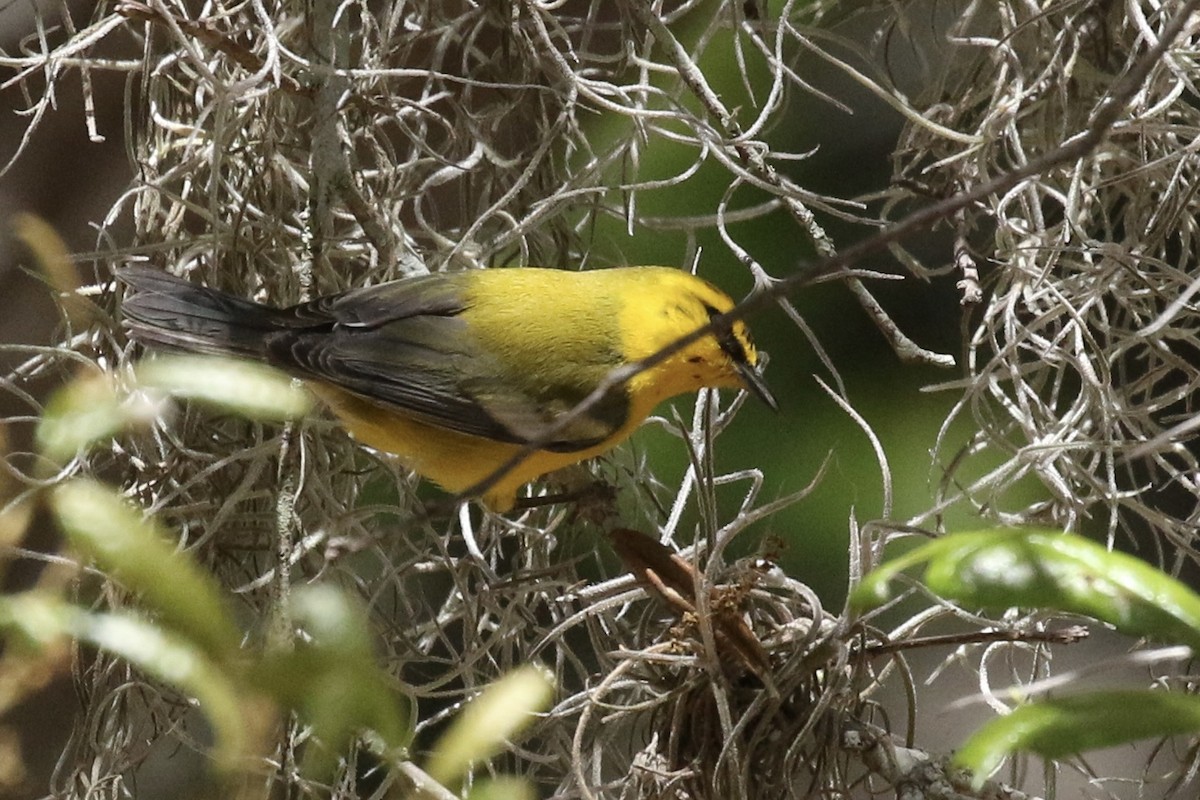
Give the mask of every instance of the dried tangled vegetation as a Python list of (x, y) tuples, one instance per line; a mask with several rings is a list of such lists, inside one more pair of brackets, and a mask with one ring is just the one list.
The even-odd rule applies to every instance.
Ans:
[[(699, 237), (713, 229), (760, 289), (775, 283), (735, 224), (766, 217), (824, 259), (844, 248), (821, 228), (831, 217), (859, 224), (864, 232), (1031, 164), (1088, 130), (1113, 86), (1190, 6), (1128, 2), (993, 3), (884, 4), (851, 21), (878, 31), (865, 47), (841, 39), (839, 3), (655, 4), (634, 0), (615, 4), (311, 3), (209, 3), (202, 19), (175, 2), (105, 4), (87, 24), (38, 33), (0, 60), (4, 82), (25, 92), (32, 137), (59, 83), (106, 69), (128, 75), (130, 150), (136, 176), (102, 225), (92, 258), (102, 319), (63, 332), (59, 349), (26, 353), (0, 387), (43, 409), (22, 387), (29, 378), (98, 363), (122, 375), (135, 355), (117, 326), (111, 267), (145, 260), (245, 295), (285, 302), (419, 271), (515, 263), (601, 265), (620, 258), (595, 232), (615, 220), (638, 236), (685, 231), (679, 265), (693, 260)], [(180, 534), (180, 543), (217, 573), (252, 618), (266, 620), (293, 586), (318, 579), (351, 588), (367, 603), (384, 665), (419, 703), (418, 735), (441, 726), (460, 702), (513, 666), (535, 660), (552, 668), (559, 691), (553, 708), (530, 734), (483, 768), (528, 777), (546, 797), (647, 798), (865, 796), (903, 777), (873, 695), (880, 670), (910, 677), (902, 658), (864, 660), (864, 648), (911, 638), (950, 615), (973, 629), (997, 624), (940, 604), (885, 631), (824, 611), (814, 593), (764, 560), (734, 561), (726, 548), (753, 523), (806, 496), (763, 500), (761, 473), (713, 474), (710, 455), (736, 409), (705, 398), (688, 424), (668, 425), (694, 462), (681, 486), (658, 485), (628, 450), (599, 467), (624, 497), (619, 518), (682, 554), (675, 584), (648, 590), (631, 575), (661, 551), (616, 557), (590, 545), (618, 526), (562, 506), (503, 519), (466, 506), (449, 519), (424, 516), (412, 476), (314, 423), (279, 430), (196, 409), (70, 463), (59, 477), (87, 471), (118, 483)], [(959, 281), (968, 322), (954, 411), (933, 451), (943, 488), (929, 511), (909, 520), (849, 526), (853, 576), (878, 563), (885, 544), (917, 525), (937, 530), (946, 511), (967, 506), (986, 519), (1095, 528), (1159, 548), (1159, 563), (1178, 571), (1196, 557), (1200, 470), (1190, 422), (1198, 417), (1197, 273), (1197, 25), (1191, 22), (1138, 82), (1101, 143), (930, 222), (953, 236), (954, 255), (932, 264), (892, 242), (895, 257), (916, 278)], [(865, 199), (821, 196), (789, 180), (776, 126), (797, 94), (816, 94), (796, 65), (802, 54), (846, 71), (905, 119), (890, 187)], [(79, 665), (74, 679), (86, 704), (53, 785), (65, 796), (129, 796), (128, 774), (159, 739), (199, 747), (180, 699), (103, 652)], [(348, 797), (390, 790), (351, 758), (331, 788), (309, 784), (292, 768), (306, 732), (292, 725), (257, 772), (260, 785), (295, 784), (298, 792)], [(701, 169), (724, 186), (722, 200), (702, 216), (645, 215), (646, 199), (685, 185)], [(873, 303), (866, 274), (843, 279), (905, 360), (944, 364), (948, 357), (920, 350)], [(1001, 685), (1049, 672), (1044, 644), (1007, 644), (1008, 673), (980, 679)], [(902, 94), (882, 66), (898, 50), (928, 57), (919, 91)], [(716, 486), (744, 486), (738, 514), (718, 516)], [(799, 310), (782, 300), (798, 340), (819, 349)], [(959, 417), (977, 433), (965, 447), (948, 433)], [(658, 141), (671, 142), (672, 164), (650, 163)], [(1039, 620), (1010, 617), (1012, 630), (1038, 630)], [(842, 386), (830, 360), (828, 384)]]

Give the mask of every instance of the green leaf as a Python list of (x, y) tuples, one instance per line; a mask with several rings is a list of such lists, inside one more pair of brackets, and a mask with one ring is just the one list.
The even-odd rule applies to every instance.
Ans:
[(213, 726), (215, 743), (214, 754), (218, 769), (232, 771), (240, 759), (249, 755), (246, 732), (253, 727), (243, 715), (255, 707), (244, 702), (234, 682), (197, 642), (146, 620), (127, 614), (81, 614), (76, 617), (74, 628), (76, 637), (125, 659), (149, 675), (174, 686), (197, 700), (201, 711)]
[(199, 701), (199, 706), (213, 727), (216, 745), (214, 755), (220, 768), (227, 770), (234, 768), (238, 759), (247, 755), (248, 742), (245, 733), (250, 727), (244, 713), (249, 707), (240, 696), (235, 684), (196, 642), (135, 615), (121, 612), (94, 612), (81, 608), (46, 592), (33, 591), (0, 598), (0, 629), (7, 638), (16, 637), (23, 648), (44, 650), (65, 637), (70, 637), (121, 657), (148, 675), (172, 686)]
[(508, 776), (479, 780), (472, 786), (467, 796), (467, 800), (537, 800), (538, 795), (535, 788), (529, 780)]
[(538, 712), (545, 710), (553, 699), (554, 684), (545, 669), (524, 665), (491, 684), (477, 697), (473, 699), (434, 746), (426, 770), (431, 777), (446, 786), (457, 786), (473, 763), (489, 758), (502, 749), (509, 740), (532, 722)]
[(68, 460), (100, 440), (108, 439), (129, 425), (149, 421), (156, 415), (157, 408), (144, 397), (126, 397), (121, 394), (110, 375), (97, 372), (75, 379), (54, 393), (49, 400), (39, 422), (36, 434), (36, 443), (41, 453), (57, 463)]
[(324, 651), (345, 656), (366, 655), (369, 659), (373, 655), (371, 638), (365, 607), (337, 588), (322, 583), (298, 587), (294, 592), (290, 601), (291, 618), (302, 627), (313, 645)]
[(342, 724), (336, 717), (346, 716), (354, 729), (370, 729), (379, 737), (386, 748), (403, 749), (410, 743), (412, 734), (410, 700), (403, 692), (399, 683), (379, 667), (374, 654), (365, 607), (343, 592), (327, 585), (312, 585), (299, 588), (293, 594), (291, 605), (293, 619), (302, 625), (309, 638), (307, 647), (322, 662), (325, 684), (331, 697), (343, 691), (343, 709), (331, 708), (322, 698), (317, 705), (309, 698), (312, 710), (327, 710), (334, 713), (311, 720), (315, 726), (327, 725), (332, 731)]
[[(0, 553), (18, 545), (25, 535), (33, 518), (34, 503), (30, 494), (20, 497), (23, 487), (16, 477), (4, 469), (0, 469)], [(5, 421), (0, 419), (0, 463), (4, 462), (9, 450)], [(0, 581), (2, 581), (7, 568), (6, 559), (0, 559)]]
[(1044, 608), (1085, 615), (1106, 622), (1128, 635), (1152, 637), (1200, 648), (1200, 597), (1183, 584), (1135, 557), (1110, 551), (1079, 536), (1060, 531), (1037, 529), (997, 529), (950, 535), (921, 546), (869, 574), (855, 591), (851, 601), (861, 610), (888, 600), (891, 582), (902, 569), (921, 563), (927, 564), (924, 581), (931, 591), (967, 607), (1000, 610), (1011, 607)]
[(973, 734), (954, 757), (957, 764), (974, 772), (976, 788), (1013, 752), (1028, 751), (1049, 759), (1056, 759), (1089, 750), (1114, 746), (1142, 739), (1200, 732), (1200, 698), (1179, 693), (1128, 690), (1093, 693), (1030, 703), (1017, 708), (1008, 715), (994, 719)]
[(28, 213), (17, 213), (10, 218), (11, 231), (30, 251), (42, 272), (60, 307), (67, 317), (73, 329), (80, 329), (96, 316), (99, 310), (93, 301), (79, 293), (80, 276), (66, 244), (50, 224), (36, 215)]
[(71, 657), (71, 642), (59, 607), (63, 605), (62, 598), (43, 587), (19, 595), (0, 595), (0, 686), (0, 716), (4, 716), (17, 705), (28, 702), (51, 681), (68, 673)]
[(392, 758), (408, 746), (412, 738), (413, 705), (399, 684), (376, 664), (364, 608), (342, 592), (326, 585), (303, 586), (294, 591), (289, 611), (303, 634), (293, 645), (272, 649), (253, 669), (253, 680), (259, 690), (299, 713), (303, 721), (311, 727), (314, 741), (305, 754), (304, 773), (313, 777), (328, 776), (355, 736), (366, 731), (375, 750), (385, 758)]
[(947, 549), (949, 541), (962, 534), (951, 534), (942, 538), (932, 540), (884, 563), (864, 576), (860, 582), (850, 593), (850, 608), (860, 612), (876, 608), (891, 600), (894, 595), (892, 585), (899, 575), (910, 568), (936, 558), (941, 551)]
[(79, 610), (68, 604), (59, 597), (43, 591), (34, 590), (18, 594), (0, 595), (0, 629), (9, 644), (26, 651), (42, 651), (52, 646), (62, 638), (70, 635), (70, 615)]
[(183, 397), (263, 421), (285, 421), (301, 417), (312, 408), (312, 396), (288, 376), (267, 366), (243, 361), (200, 356), (159, 356), (139, 364), (135, 374), (138, 386), (147, 391), (128, 393), (122, 391), (110, 375), (95, 371), (72, 381), (51, 396), (37, 428), (36, 441), (41, 453), (57, 463), (70, 459), (96, 442), (109, 438), (127, 427), (146, 424), (162, 412), (161, 394)]
[(163, 625), (190, 639), (213, 658), (228, 658), (237, 652), (240, 636), (214, 580), (197, 566), (188, 555), (175, 549), (162, 528), (152, 519), (144, 518), (141, 511), (103, 484), (87, 479), (77, 479), (60, 485), (53, 491), (51, 505), (61, 526), (75, 548), (95, 560), (104, 571), (141, 596), (144, 607), (157, 615)]
[(135, 373), (139, 385), (227, 410), (261, 421), (285, 421), (301, 417), (312, 408), (312, 396), (289, 376), (268, 366), (246, 361), (194, 355), (164, 355), (139, 363)]

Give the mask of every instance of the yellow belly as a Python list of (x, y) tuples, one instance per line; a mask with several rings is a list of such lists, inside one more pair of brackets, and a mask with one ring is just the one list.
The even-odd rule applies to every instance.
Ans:
[[(460, 493), (488, 478), (519, 452), (521, 446), (465, 434), (428, 424), (369, 402), (331, 386), (313, 382), (308, 385), (333, 411), (351, 435), (368, 446), (394, 454), (410, 469), (431, 480), (450, 493)], [(606, 452), (629, 436), (636, 423), (625, 426), (613, 436), (596, 446), (585, 450), (562, 453), (538, 450), (505, 473), (483, 496), (484, 504), (500, 514), (511, 509), (515, 504), (517, 491), (525, 484), (543, 475)], [(631, 420), (642, 419), (634, 415)]]

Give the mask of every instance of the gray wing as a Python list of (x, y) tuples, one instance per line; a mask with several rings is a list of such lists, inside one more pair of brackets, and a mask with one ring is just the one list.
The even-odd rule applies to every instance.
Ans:
[[(468, 309), (458, 276), (434, 275), (366, 288), (324, 298), (286, 310), (293, 321), (267, 338), (268, 360), (285, 369), (342, 388), (384, 408), (394, 408), (437, 426), (484, 438), (516, 444), (526, 444), (589, 393), (594, 384), (559, 386), (509, 368), (492, 353), (481, 347), (463, 315)], [(624, 392), (615, 392), (543, 445), (545, 449), (567, 451), (586, 449), (608, 437), (625, 421), (628, 405)]]

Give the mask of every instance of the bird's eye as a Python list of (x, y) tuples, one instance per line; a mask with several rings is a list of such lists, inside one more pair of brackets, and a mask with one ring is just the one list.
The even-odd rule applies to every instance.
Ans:
[(749, 359), (747, 352), (741, 341), (734, 335), (732, 324), (729, 320), (725, 319), (723, 313), (708, 304), (703, 304), (711, 322), (716, 321), (717, 325), (714, 331), (714, 335), (721, 349), (737, 363), (748, 363)]

